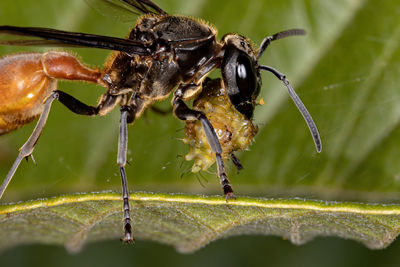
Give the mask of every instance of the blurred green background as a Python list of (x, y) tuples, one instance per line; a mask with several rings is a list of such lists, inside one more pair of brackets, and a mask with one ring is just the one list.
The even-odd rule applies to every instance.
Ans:
[[(263, 57), (260, 63), (270, 65), (285, 73), (314, 118), (322, 136), (323, 152), (316, 154), (309, 132), (301, 116), (287, 95), (282, 84), (268, 73), (264, 73), (262, 93), (267, 105), (257, 107), (255, 119), (261, 130), (249, 150), (239, 155), (245, 168), (238, 176), (231, 163), (227, 163), (231, 181), (238, 195), (250, 195), (268, 197), (290, 197), (295, 196), (331, 200), (350, 200), (368, 202), (399, 202), (400, 176), (399, 122), (400, 114), (400, 91), (398, 87), (400, 76), (400, 4), (395, 0), (372, 1), (358, 0), (321, 1), (315, 0), (248, 0), (210, 1), (160, 0), (156, 2), (169, 13), (203, 18), (218, 28), (220, 38), (227, 32), (236, 32), (247, 36), (258, 45), (265, 36), (290, 28), (305, 28), (309, 34), (305, 37), (295, 37), (273, 43)], [(398, 241), (384, 251), (371, 251), (356, 243), (332, 238), (322, 238), (300, 247), (275, 237), (236, 237), (217, 241), (193, 255), (179, 255), (172, 248), (139, 240), (135, 248), (123, 247), (115, 240), (90, 245), (79, 255), (68, 255), (63, 248), (35, 245), (20, 247), (3, 252), (0, 256), (0, 265), (50, 265), (94, 264), (101, 266), (116, 264), (158, 264), (177, 266), (268, 264), (280, 266), (373, 266), (383, 262), (389, 266), (399, 266)], [(39, 166), (22, 163), (2, 201), (8, 202), (52, 196), (62, 193), (120, 189), (120, 180), (116, 160), (118, 121), (118, 110), (103, 118), (88, 118), (71, 113), (59, 104), (55, 104), (34, 154)], [(130, 189), (142, 191), (221, 194), (214, 170), (196, 175), (187, 173), (192, 164), (182, 159), (188, 148), (178, 139), (183, 137), (183, 123), (171, 116), (161, 117), (148, 112), (129, 129), (129, 159), (131, 163), (127, 168)], [(123, 23), (111, 17), (101, 16), (82, 0), (57, 1), (45, 0), (2, 0), (0, 4), (0, 25), (37, 26), (123, 37), (127, 35), (135, 20)], [(17, 151), (32, 131), (34, 123), (0, 138), (0, 176), (4, 178), (16, 155)], [(98, 97), (105, 89), (86, 84), (61, 82), (59, 88), (94, 106)], [(74, 49), (88, 65), (102, 66), (109, 52), (94, 49)], [(0, 47), (0, 55), (36, 49)], [(158, 106), (168, 108), (169, 102), (165, 101)]]

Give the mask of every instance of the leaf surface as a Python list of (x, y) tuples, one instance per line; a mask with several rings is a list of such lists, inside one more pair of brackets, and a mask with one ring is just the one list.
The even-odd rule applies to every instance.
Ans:
[[(133, 219), (133, 234), (139, 240), (151, 240), (171, 245), (181, 252), (192, 252), (215, 240), (235, 235), (251, 234), (276, 235), (289, 240), (295, 244), (302, 244), (318, 236), (337, 236), (358, 241), (373, 249), (383, 248), (390, 244), (399, 233), (400, 205), (375, 205), (316, 201), (300, 199), (266, 199), (241, 197), (228, 203), (222, 197), (199, 196), (172, 194), (136, 193), (130, 196)], [(115, 193), (91, 193), (60, 196), (56, 198), (36, 200), (9, 205), (0, 206), (0, 248), (3, 249), (20, 244), (33, 243), (41, 243), (63, 245), (71, 252), (78, 252), (85, 243), (108, 239), (117, 239), (122, 236), (121, 207), (121, 196)]]

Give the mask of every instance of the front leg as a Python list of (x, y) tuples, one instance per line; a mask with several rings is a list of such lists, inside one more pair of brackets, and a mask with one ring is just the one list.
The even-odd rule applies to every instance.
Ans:
[(223, 160), (221, 155), (222, 153), (222, 149), (218, 138), (213, 127), (207, 118), (202, 112), (191, 109), (184, 103), (180, 96), (180, 92), (183, 90), (178, 89), (173, 99), (174, 113), (180, 120), (199, 120), (202, 124), (208, 142), (210, 146), (212, 151), (215, 155), (216, 159), (218, 174), (226, 199), (234, 199), (235, 197), (233, 190), (228, 179)]

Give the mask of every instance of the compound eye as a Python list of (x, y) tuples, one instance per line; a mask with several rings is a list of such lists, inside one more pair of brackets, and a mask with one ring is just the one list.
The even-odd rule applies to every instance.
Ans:
[(241, 96), (245, 98), (251, 98), (253, 94), (257, 87), (257, 79), (255, 71), (252, 63), (249, 57), (245, 55), (241, 54), (240, 54), (237, 59), (236, 76), (236, 83), (238, 87)]
[(228, 44), (221, 67), (225, 87), (231, 102), (237, 110), (249, 119), (252, 117), (255, 105), (255, 101), (260, 89), (260, 84), (257, 71), (254, 67), (254, 63), (248, 55), (234, 46)]

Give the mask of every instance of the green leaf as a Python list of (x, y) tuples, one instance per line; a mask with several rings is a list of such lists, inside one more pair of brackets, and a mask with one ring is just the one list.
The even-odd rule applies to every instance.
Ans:
[[(384, 248), (390, 244), (400, 232), (400, 205), (377, 205), (329, 202), (295, 199), (266, 199), (241, 197), (228, 203), (221, 197), (191, 196), (178, 194), (160, 194), (136, 193), (130, 196), (133, 219), (133, 235), (140, 240), (152, 240), (174, 246), (179, 252), (192, 252), (215, 240), (235, 235), (252, 234), (274, 235), (281, 236), (295, 244), (302, 244), (318, 236), (337, 236), (358, 241), (370, 248), (377, 249)], [(121, 209), (121, 198), (119, 194), (111, 193), (93, 193), (89, 194), (67, 195), (55, 198), (32, 201), (9, 205), (0, 206), (0, 250), (16, 245), (37, 242), (48, 244), (64, 245), (71, 252), (78, 252), (85, 243), (108, 239), (117, 239), (122, 236)]]
[[(158, 0), (158, 4), (171, 13), (203, 18), (218, 28), (220, 38), (227, 32), (236, 32), (247, 36), (258, 45), (265, 36), (290, 28), (305, 28), (309, 34), (305, 37), (295, 37), (277, 41), (270, 45), (260, 64), (267, 64), (284, 72), (314, 118), (321, 133), (323, 148), (322, 154), (315, 153), (311, 138), (303, 120), (286, 93), (283, 84), (268, 73), (263, 74), (262, 94), (266, 102), (265, 106), (257, 107), (255, 119), (260, 128), (253, 145), (239, 156), (245, 168), (239, 175), (235, 174), (232, 165), (228, 163), (230, 179), (237, 193), (267, 197), (300, 197), (379, 203), (399, 203), (400, 175), (400, 89), (399, 63), (400, 59), (400, 19), (397, 0), (346, 0), (328, 1), (306, 0), (250, 0), (212, 1)], [(117, 110), (105, 117), (89, 118), (75, 115), (56, 103), (52, 109), (48, 122), (34, 153), (38, 166), (22, 163), (2, 200), (6, 202), (25, 200), (83, 191), (119, 190), (120, 180), (116, 160), (117, 136), (119, 115)], [(172, 116), (162, 117), (149, 112), (129, 128), (129, 160), (131, 164), (127, 169), (130, 188), (138, 191), (221, 194), (214, 169), (197, 177), (206, 187), (200, 185), (193, 174), (186, 174), (192, 165), (181, 157), (189, 149), (179, 139), (183, 137), (183, 123)], [(81, 0), (60, 1), (44, 0), (2, 0), (0, 4), (0, 25), (7, 25), (48, 27), (121, 37), (126, 36), (134, 23), (124, 23), (99, 15)], [(367, 244), (371, 247), (385, 247), (397, 234), (396, 230), (385, 233), (386, 226), (379, 227), (381, 218), (374, 224), (355, 211), (343, 232), (346, 238), (374, 236)], [(34, 127), (33, 123), (0, 138), (0, 179), (5, 176), (17, 154), (17, 150), (25, 141)], [(95, 86), (78, 83), (61, 82), (59, 88), (75, 96), (86, 103), (95, 105), (98, 97), (105, 90)], [(75, 49), (74, 53), (79, 54), (84, 63), (101, 66), (106, 60), (109, 52), (92, 49)], [(343, 217), (324, 216), (314, 221), (306, 232), (326, 235), (324, 224)], [(120, 202), (115, 200), (115, 227), (101, 228), (103, 232), (114, 231), (113, 238), (119, 238)], [(33, 50), (29, 48), (0, 47), (0, 55)], [(47, 231), (37, 239), (29, 238), (30, 242), (46, 242)], [(356, 205), (359, 210), (379, 209), (380, 205), (372, 206)], [(387, 221), (389, 226), (396, 229), (396, 214)], [(381, 229), (373, 233), (363, 229), (364, 225)], [(384, 206), (385, 210), (397, 212), (397, 206)], [(70, 214), (78, 215), (80, 211), (71, 208)], [(33, 237), (34, 232), (27, 232), (23, 238)], [(161, 106), (169, 107), (166, 100)], [(218, 70), (211, 75), (220, 76)]]

